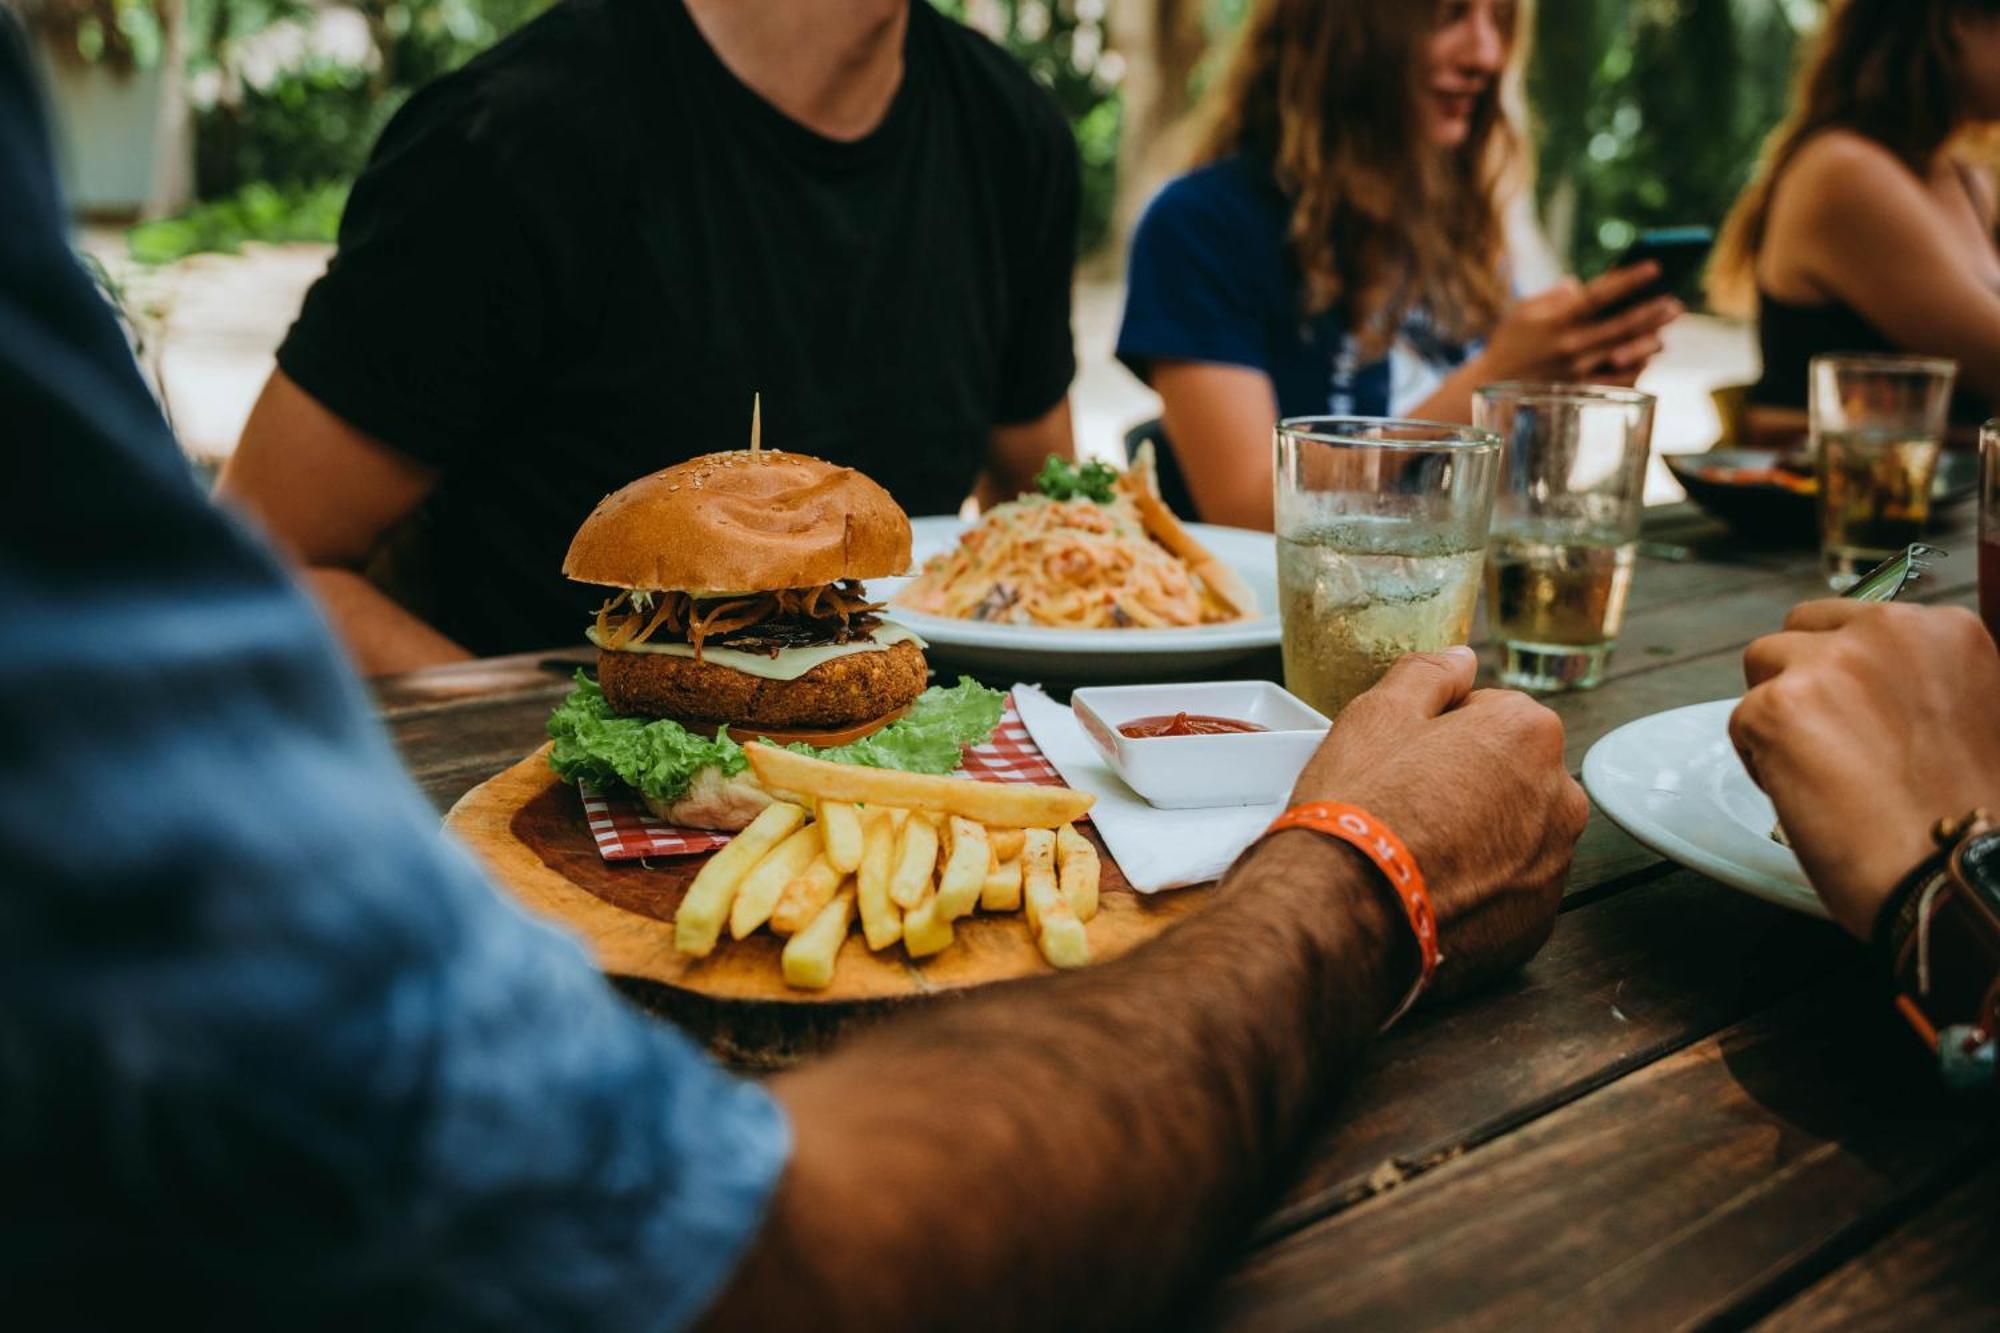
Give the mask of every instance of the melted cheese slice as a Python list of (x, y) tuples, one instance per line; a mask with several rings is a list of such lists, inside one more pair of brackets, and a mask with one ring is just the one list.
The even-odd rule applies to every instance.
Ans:
[[(823, 663), (856, 654), (887, 650), (892, 644), (913, 642), (920, 650), (928, 645), (914, 632), (888, 621), (876, 626), (869, 641), (782, 649), (775, 657), (712, 645), (704, 648), (701, 661), (777, 682), (794, 680)], [(669, 655), (693, 659), (693, 646), (678, 642), (647, 642), (631, 645), (615, 651)], [(600, 648), (604, 647), (594, 626), (586, 629), (586, 637)]]

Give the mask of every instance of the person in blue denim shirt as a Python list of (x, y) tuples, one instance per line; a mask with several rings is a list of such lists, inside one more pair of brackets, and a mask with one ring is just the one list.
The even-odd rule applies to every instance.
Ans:
[[(999, 987), (863, 1034), (826, 1058), (760, 1086), (722, 1072), (682, 1036), (623, 1005), (574, 941), (509, 905), (447, 836), (399, 766), (325, 625), (270, 552), (197, 490), (104, 302), (70, 253), (19, 29), (0, 13), (0, 429), (7, 469), (0, 551), (0, 1279), (7, 1317), (28, 1328), (182, 1321), (198, 1327), (677, 1328), (705, 1318), (713, 1327), (1090, 1326), (1144, 1321), (1213, 1276), (1280, 1180), (1278, 1172), (1415, 975), (1416, 942), (1383, 875), (1345, 843), (1297, 829), (1270, 836), (1242, 857), (1208, 910), (1145, 949), (1083, 972)], [(1562, 764), (1561, 724), (1522, 695), (1472, 689), (1470, 652), (1408, 658), (1349, 712), (1300, 780), (1298, 798), (1353, 801), (1399, 832), (1431, 880), (1450, 991), (1520, 963), (1546, 938), (1586, 805)], [(1425, 799), (1440, 771), (1462, 775), (1458, 799)]]
[(1118, 357), (1161, 395), (1163, 431), (1199, 519), (1266, 530), (1272, 526), (1271, 429), (1279, 418), (1301, 416), (1395, 416), (1467, 423), (1476, 387), (1508, 378), (1630, 383), (1661, 345), (1656, 331), (1680, 312), (1670, 297), (1618, 311), (1618, 303), (1658, 275), (1651, 264), (1616, 270), (1584, 285), (1569, 280), (1522, 301), (1513, 299), (1502, 214), (1519, 149), (1501, 91), (1519, 50), (1515, 0), (1258, 0), (1243, 23), (1233, 60), (1212, 91), (1197, 168), (1169, 183), (1146, 209), (1133, 239)]

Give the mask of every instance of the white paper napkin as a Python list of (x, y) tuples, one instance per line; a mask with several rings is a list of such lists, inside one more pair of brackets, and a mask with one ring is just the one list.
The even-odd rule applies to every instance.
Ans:
[(1129, 788), (1105, 762), (1066, 706), (1056, 703), (1036, 685), (1015, 684), (1012, 695), (1021, 718), (1038, 747), (1071, 787), (1097, 797), (1089, 816), (1133, 889), (1147, 893), (1212, 881), (1284, 810), (1283, 802), (1253, 806), (1167, 810), (1155, 809)]

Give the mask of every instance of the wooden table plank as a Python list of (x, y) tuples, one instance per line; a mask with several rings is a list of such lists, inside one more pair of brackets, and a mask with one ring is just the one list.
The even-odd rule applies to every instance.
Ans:
[(397, 675), (375, 677), (368, 682), (380, 714), (386, 719), (398, 719), (426, 711), (445, 710), (463, 702), (492, 700), (513, 696), (566, 690), (575, 668), (592, 664), (595, 650), (585, 642), (574, 646), (459, 663)]
[(1987, 1109), (1948, 1097), (1874, 983), (1859, 969), (1820, 984), (1718, 1035), (1669, 1056), (1496, 1141), (1254, 1255), (1217, 1295), (1212, 1323), (1265, 1330), (1345, 1325), (1372, 1329), (1541, 1325), (1665, 1328), (1720, 1318), (1760, 1299), (1872, 1216), (1990, 1159), (1993, 1144)]
[(1819, 1281), (1757, 1326), (1775, 1333), (1832, 1328), (1896, 1333), (1909, 1328), (1944, 1333), (1954, 1330), (1990, 1330), (2000, 1323), (2000, 1163), (1990, 1162), (1862, 1254)]
[(1824, 976), (1854, 964), (1861, 950), (1833, 927), (1740, 895), (1690, 871), (1674, 870), (1654, 880), (1563, 912), (1551, 941), (1522, 974), (1496, 990), (1435, 1011), (1421, 1011), (1372, 1050), (1350, 1093), (1310, 1151), (1295, 1185), (1263, 1229), (1267, 1237), (1298, 1228), (1426, 1171), (1658, 1058), (1715, 1033)]

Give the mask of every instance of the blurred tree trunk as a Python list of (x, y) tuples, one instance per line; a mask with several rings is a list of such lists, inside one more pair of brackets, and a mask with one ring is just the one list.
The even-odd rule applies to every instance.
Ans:
[(1192, 75), (1207, 50), (1209, 38), (1203, 24), (1203, 0), (1112, 0), (1107, 22), (1111, 44), (1125, 62), (1121, 84), (1122, 106), (1115, 206), (1103, 251), (1122, 264), (1130, 234), (1147, 201), (1170, 176), (1185, 167), (1190, 143), (1189, 92)]
[(154, 152), (152, 178), (143, 216), (162, 217), (177, 212), (192, 202), (194, 182), (193, 117), (182, 72), (186, 67), (189, 49), (187, 26), (182, 0), (155, 0), (154, 7), (162, 34), (161, 79), (154, 126)]

